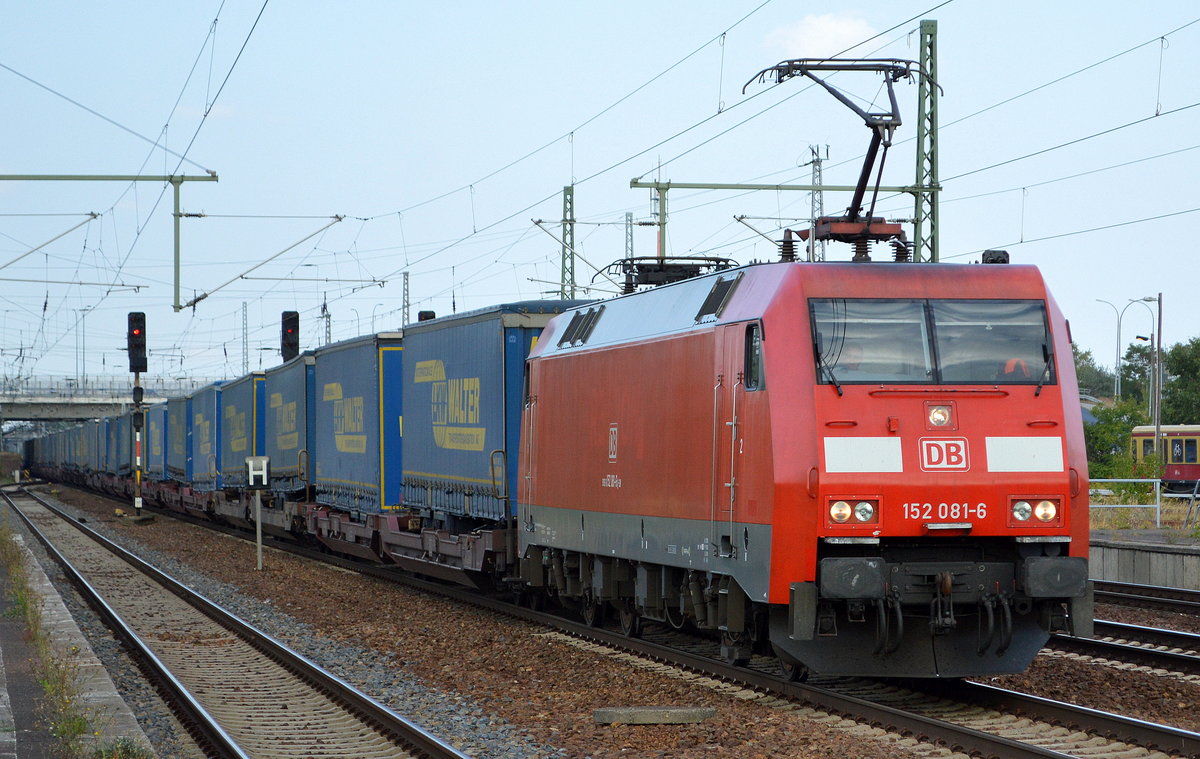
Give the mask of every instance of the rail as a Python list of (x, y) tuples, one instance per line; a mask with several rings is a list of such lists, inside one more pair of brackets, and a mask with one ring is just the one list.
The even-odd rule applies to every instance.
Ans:
[[(302, 655), (184, 585), (76, 519), (72, 518), (35, 493), (21, 488), (19, 495), (31, 499), (112, 554), (180, 598), (282, 667), (305, 681), (314, 689), (397, 745), (399, 755), (419, 757), (423, 759), (471, 759), (467, 755), (371, 697), (350, 683), (323, 669)], [(178, 680), (153, 650), (92, 587), (72, 563), (13, 501), (12, 493), (0, 490), (0, 494), (94, 606), (101, 611), (106, 620), (123, 639), (137, 649), (143, 662), (147, 662), (158, 681), (167, 687), (201, 734), (201, 741), (222, 757), (250, 757), (232, 734), (254, 734), (241, 723), (235, 731), (228, 732), (183, 682)]]

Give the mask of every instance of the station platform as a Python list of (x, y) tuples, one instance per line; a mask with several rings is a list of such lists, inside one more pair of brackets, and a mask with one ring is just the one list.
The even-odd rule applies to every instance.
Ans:
[(1092, 531), (1090, 541), (1090, 573), (1093, 579), (1153, 585), (1200, 590), (1200, 539), (1190, 531), (1162, 529), (1107, 529)]
[[(84, 739), (84, 745), (97, 748), (111, 746), (120, 738), (142, 746), (150, 757), (155, 754), (132, 712), (121, 696), (57, 591), (20, 537), (14, 537), (23, 555), (29, 584), (40, 605), (42, 626), (49, 636), (53, 650), (73, 668), (83, 711), (88, 717), (93, 733)], [(49, 724), (37, 708), (45, 693), (32, 669), (33, 652), (27, 640), (28, 632), (24, 618), (5, 613), (0, 616), (0, 759), (50, 759), (59, 755)], [(0, 562), (0, 606), (7, 613), (13, 603), (7, 592), (10, 582), (7, 568)]]

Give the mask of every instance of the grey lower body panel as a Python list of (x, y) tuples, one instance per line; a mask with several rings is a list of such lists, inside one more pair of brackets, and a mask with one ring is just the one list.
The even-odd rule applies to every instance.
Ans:
[(753, 602), (766, 602), (770, 567), (772, 528), (768, 525), (620, 514), (521, 504), (519, 508), (519, 554), (524, 555), (529, 546), (546, 547), (731, 576)]

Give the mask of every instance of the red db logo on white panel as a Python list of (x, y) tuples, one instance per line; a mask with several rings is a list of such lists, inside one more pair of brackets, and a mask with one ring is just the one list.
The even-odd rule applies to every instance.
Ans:
[(919, 442), (920, 464), (923, 471), (968, 471), (970, 467), (968, 443), (965, 438), (922, 438)]

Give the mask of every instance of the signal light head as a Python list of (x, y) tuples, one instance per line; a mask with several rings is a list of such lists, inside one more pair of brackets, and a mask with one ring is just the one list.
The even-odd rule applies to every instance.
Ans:
[(281, 356), (284, 361), (289, 361), (299, 355), (299, 314), (295, 311), (283, 311), (281, 318)]
[(129, 371), (137, 373), (147, 371), (146, 340), (145, 331), (145, 312), (129, 312), (127, 324), (127, 350), (129, 362)]

